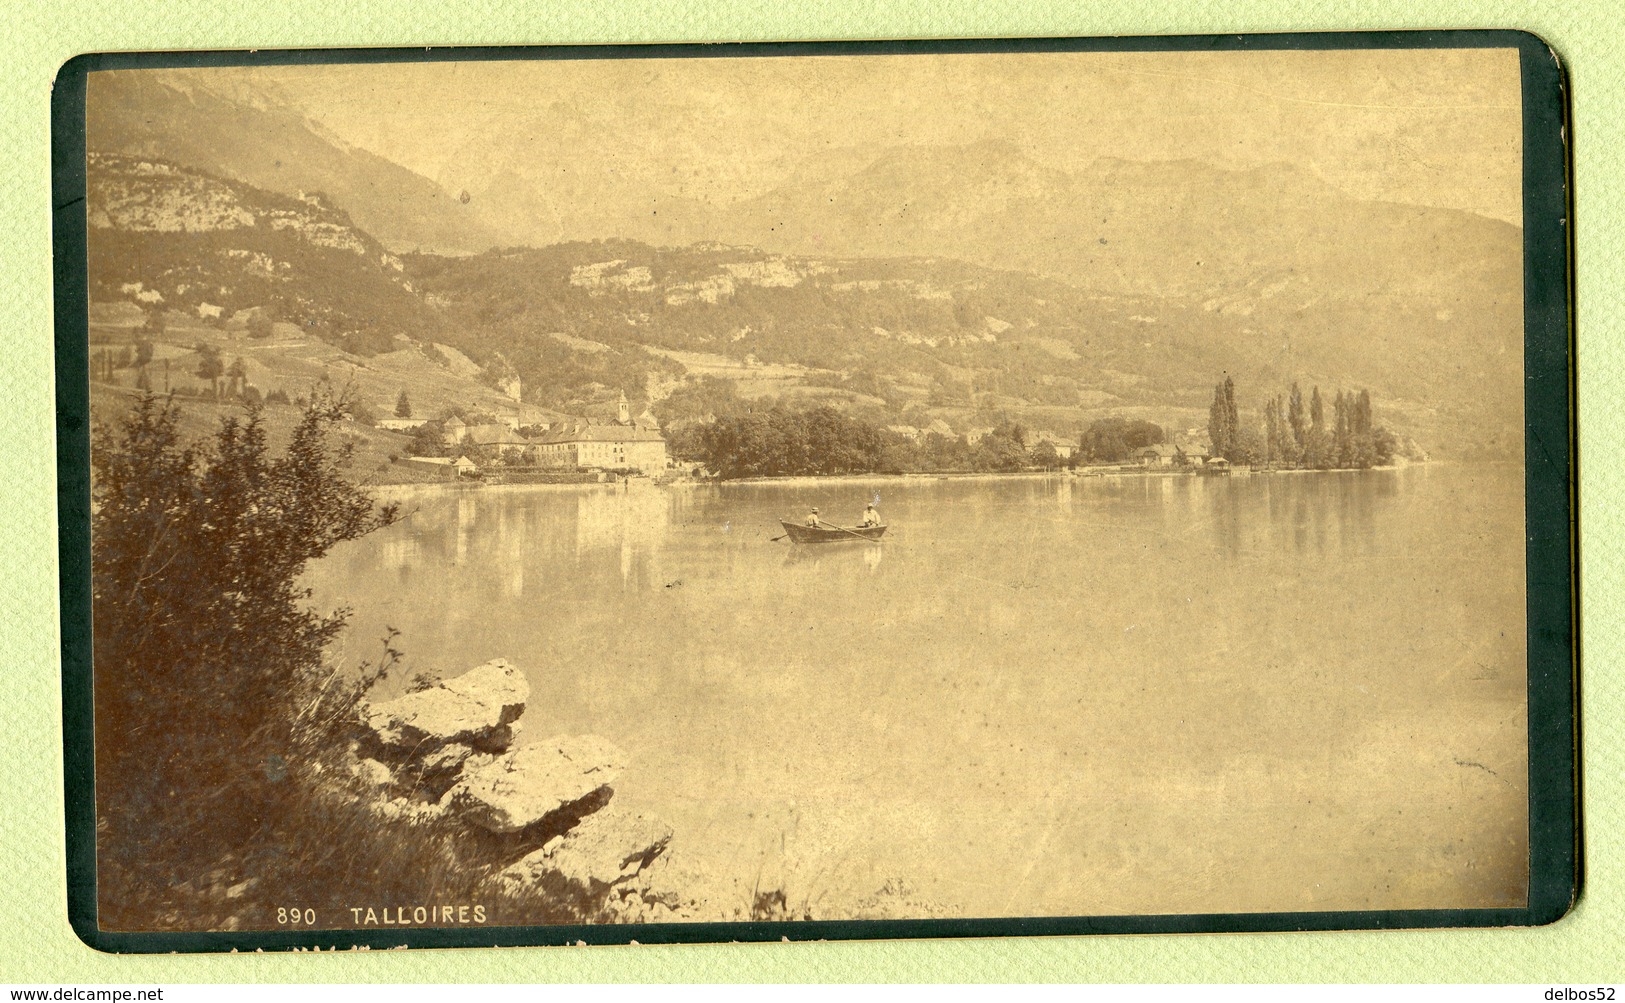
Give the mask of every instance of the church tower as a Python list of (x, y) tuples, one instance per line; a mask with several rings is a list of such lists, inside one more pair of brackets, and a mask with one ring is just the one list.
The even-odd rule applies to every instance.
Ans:
[(623, 391), (620, 396), (618, 403), (618, 423), (624, 426), (630, 424), (630, 414), (629, 403)]

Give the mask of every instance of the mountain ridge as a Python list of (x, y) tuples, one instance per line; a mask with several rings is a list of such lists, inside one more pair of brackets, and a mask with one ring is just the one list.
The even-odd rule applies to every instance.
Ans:
[(288, 195), (320, 191), (347, 208), (361, 226), (395, 252), (431, 247), (443, 253), (471, 253), (505, 240), (502, 231), (430, 180), (370, 151), (344, 143), (334, 133), (275, 98), (274, 85), (263, 81), (226, 92), (202, 83), (193, 76), (155, 71), (111, 71), (92, 75), (86, 111), (86, 142), (89, 152), (156, 157)]
[[(361, 354), (392, 349), (403, 338), (450, 345), (486, 367), (488, 382), (522, 376), (529, 400), (567, 411), (619, 390), (646, 401), (712, 371), (757, 392), (837, 398), (854, 407), (884, 406), (892, 416), (918, 408), (965, 423), (985, 408), (1023, 409), (1065, 426), (1105, 412), (1199, 416), (1215, 379), (1228, 372), (1253, 395), (1279, 393), (1293, 380), (1369, 387), (1383, 405), (1404, 410), (1407, 432), (1433, 424), (1493, 428), (1510, 450), (1520, 426), (1517, 359), (1492, 354), (1508, 324), (1521, 321), (1521, 303), (1496, 278), (1494, 255), (1453, 254), (1441, 264), (1455, 270), (1453, 300), (1434, 295), (1443, 266), (1414, 283), (1354, 294), (1332, 289), (1292, 261), (1256, 263), (1240, 278), (1176, 292), (1141, 292), (1133, 283), (1095, 289), (1017, 269), (996, 269), (943, 254), (879, 257), (785, 254), (742, 242), (713, 240), (663, 249), (633, 240), (575, 242), (462, 256), (394, 254), (320, 196), (290, 197), (172, 165), (150, 175), (131, 174), (138, 159), (96, 156), (91, 162), (92, 296), (115, 299), (158, 295), (166, 307), (197, 311), (204, 303), (236, 311), (264, 305), (282, 319)], [(196, 224), (147, 225), (152, 213), (193, 214)], [(118, 195), (108, 177), (137, 191)], [(1390, 221), (1403, 229), (1409, 209)]]

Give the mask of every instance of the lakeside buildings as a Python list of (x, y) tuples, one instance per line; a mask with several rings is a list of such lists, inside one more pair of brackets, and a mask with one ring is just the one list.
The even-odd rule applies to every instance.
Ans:
[(453, 416), (442, 425), (445, 442), (454, 449), (471, 449), (486, 457), (488, 462), (522, 466), (609, 471), (636, 471), (652, 476), (664, 472), (669, 465), (666, 441), (652, 415), (646, 412), (635, 421), (630, 416), (628, 403), (622, 394), (614, 422), (596, 422), (586, 419), (571, 419), (520, 430), (505, 423), (469, 424)]
[(539, 464), (549, 466), (592, 468), (612, 470), (636, 470), (649, 475), (660, 473), (667, 468), (667, 452), (665, 438), (657, 431), (634, 425), (585, 425), (564, 425), (551, 429), (538, 441)]
[(666, 443), (652, 415), (646, 412), (635, 421), (631, 418), (628, 401), (623, 393), (617, 403), (617, 417), (613, 423), (571, 422), (554, 423), (536, 442), (539, 465), (609, 470), (635, 470), (651, 476), (664, 472), (669, 464)]

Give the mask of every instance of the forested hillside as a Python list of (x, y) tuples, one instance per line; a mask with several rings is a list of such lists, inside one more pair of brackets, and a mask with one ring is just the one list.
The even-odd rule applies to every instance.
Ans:
[(1194, 298), (1090, 291), (1062, 280), (937, 258), (843, 258), (786, 255), (711, 242), (673, 249), (612, 240), (491, 251), (471, 256), (393, 255), (323, 194), (286, 196), (154, 159), (93, 155), (89, 164), (90, 275), (92, 300), (138, 305), (156, 328), (180, 315), (190, 323), (278, 323), (360, 358), (440, 342), (472, 360), (483, 388), (505, 387), (520, 377), (527, 402), (565, 412), (586, 413), (621, 394), (667, 419), (705, 417), (742, 399), (831, 404), (879, 425), (945, 422), (957, 432), (1007, 419), (1071, 435), (1107, 414), (1185, 428), (1200, 424), (1215, 377), (1228, 373), (1241, 389), (1242, 409), (1260, 422), (1263, 399), (1248, 400), (1251, 390), (1297, 382), (1366, 387), (1384, 408), (1383, 420), (1443, 453), (1510, 453), (1518, 449), (1518, 359), (1475, 348), (1479, 328), (1434, 335), (1454, 314), (1424, 298), (1271, 306), (1294, 281), (1254, 281), (1227, 297)]
[(253, 310), (362, 355), (393, 349), (396, 334), (429, 339), (439, 330), (439, 317), (416, 294), (399, 259), (350, 221), (348, 214), (317, 192), (294, 198), (181, 167), (163, 160), (93, 154), (88, 162), (89, 281), (92, 300), (136, 302), (156, 316), (174, 310), (193, 316), (225, 319), (242, 310)]
[(446, 319), (447, 339), (475, 357), (499, 351), (530, 383), (566, 395), (592, 380), (641, 395), (688, 368), (676, 360), (695, 353), (712, 357), (711, 366), (742, 366), (741, 374), (810, 370), (839, 375), (842, 385), (883, 401), (969, 407), (971, 403), (1079, 408), (1112, 401), (1201, 403), (1189, 392), (1220, 358), (1199, 337), (1147, 340), (1149, 301), (1089, 297), (1059, 282), (936, 259), (825, 260), (772, 255), (753, 249), (710, 244), (662, 250), (630, 242), (601, 242), (498, 252), (458, 260), (414, 255), (405, 260), (413, 282)]

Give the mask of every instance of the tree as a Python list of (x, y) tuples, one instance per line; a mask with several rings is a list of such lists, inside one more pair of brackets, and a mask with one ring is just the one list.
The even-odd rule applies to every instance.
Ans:
[(1060, 458), (1052, 443), (1048, 440), (1042, 440), (1031, 449), (1030, 454), (1032, 464), (1047, 470), (1059, 466)]
[(1027, 429), (1019, 423), (1013, 421), (1007, 417), (1001, 417), (994, 430), (993, 435), (1007, 437), (1023, 450), (1027, 448)]
[(1231, 443), (1231, 454), (1228, 458), (1234, 463), (1253, 464), (1260, 462), (1264, 458), (1265, 443), (1257, 430), (1251, 427), (1242, 427), (1237, 432)]
[(1414, 442), (1408, 443), (1402, 440), (1399, 436), (1388, 429), (1378, 427), (1373, 434), (1373, 463), (1383, 465), (1391, 463), (1398, 457), (1426, 460), (1426, 456), (1415, 446)]
[(241, 357), (235, 357), (230, 365), (225, 371), (225, 375), (229, 381), (229, 392), (240, 396), (243, 387), (246, 383), (246, 371)]
[(1132, 421), (1116, 417), (1095, 420), (1079, 437), (1079, 453), (1085, 461), (1106, 463), (1117, 462), (1127, 459), (1137, 450), (1170, 440), (1163, 428), (1151, 422), (1138, 420)]
[(397, 418), (412, 418), (412, 413), (411, 406), (406, 389), (403, 388), (400, 392), (395, 405), (394, 413)]
[(1012, 433), (1015, 429), (1007, 425), (982, 437), (972, 452), (971, 457), (972, 466), (980, 471), (1011, 472), (1021, 470), (1027, 463), (1027, 453), (1022, 440)]
[(670, 455), (681, 460), (703, 462), (705, 456), (701, 436), (702, 426), (696, 423), (688, 422), (676, 427), (669, 427), (665, 433)]
[(1281, 423), (1279, 418), (1280, 400), (1277, 396), (1266, 401), (1264, 413), (1265, 421), (1265, 462), (1272, 465), (1279, 461), (1281, 454)]
[(1379, 462), (1389, 462), (1379, 459), (1377, 434), (1373, 424), (1371, 399), (1368, 391), (1363, 388), (1351, 403), (1351, 444), (1353, 465), (1360, 468), (1367, 468)]
[(1333, 446), (1332, 451), (1335, 464), (1340, 467), (1345, 468), (1352, 466), (1351, 460), (1352, 456), (1349, 409), (1347, 400), (1343, 391), (1339, 390), (1334, 400)]
[(1294, 464), (1301, 459), (1306, 441), (1307, 425), (1302, 394), (1295, 380), (1290, 388), (1287, 417), (1291, 429), (1293, 444), (1291, 454)]
[(1226, 456), (1228, 452), (1228, 428), (1226, 422), (1226, 410), (1224, 402), (1224, 388), (1222, 383), (1215, 386), (1213, 399), (1210, 405), (1208, 421), (1208, 429), (1211, 452), (1215, 456)]
[(1228, 430), (1228, 437), (1232, 443), (1236, 441), (1241, 430), (1240, 426), (1238, 406), (1236, 402), (1234, 384), (1232, 378), (1227, 375), (1224, 382), (1225, 418)]
[(270, 337), (273, 332), (273, 320), (264, 309), (257, 308), (250, 313), (247, 322), (247, 331), (250, 338), (261, 339)]
[(200, 343), (194, 347), (200, 357), (195, 373), (199, 378), (209, 381), (216, 399), (220, 396), (219, 378), (223, 375), (224, 370), (218, 350), (214, 347)]
[(334, 722), (351, 712), (359, 693), (336, 684), (323, 662), (323, 649), (345, 624), (345, 610), (321, 614), (306, 607), (311, 591), (299, 584), (304, 567), (339, 542), (362, 536), (395, 520), (394, 506), (375, 507), (372, 498), (342, 475), (349, 451), (330, 447), (327, 433), (343, 413), (344, 401), (320, 396), (304, 411), (282, 456), (271, 455), (259, 408), (223, 420), (212, 441), (182, 443), (175, 406), (147, 393), (116, 426), (96, 429), (93, 454), (92, 583), (99, 879), (115, 891), (105, 901), (124, 901), (195, 878), (222, 855), (248, 845), (276, 818), (288, 818), (294, 778), (320, 772), (328, 745), (315, 722)]
[(1305, 466), (1317, 469), (1326, 469), (1336, 464), (1335, 446), (1330, 433), (1326, 427), (1323, 402), (1317, 385), (1312, 390), (1310, 405), (1310, 424), (1306, 437), (1303, 462)]
[(1213, 456), (1236, 459), (1229, 454), (1234, 453), (1239, 427), (1239, 413), (1235, 400), (1233, 379), (1226, 375), (1225, 380), (1216, 386), (1209, 416), (1209, 435)]
[(408, 456), (441, 457), (448, 455), (441, 423), (431, 420), (413, 430), (411, 440), (407, 446)]

